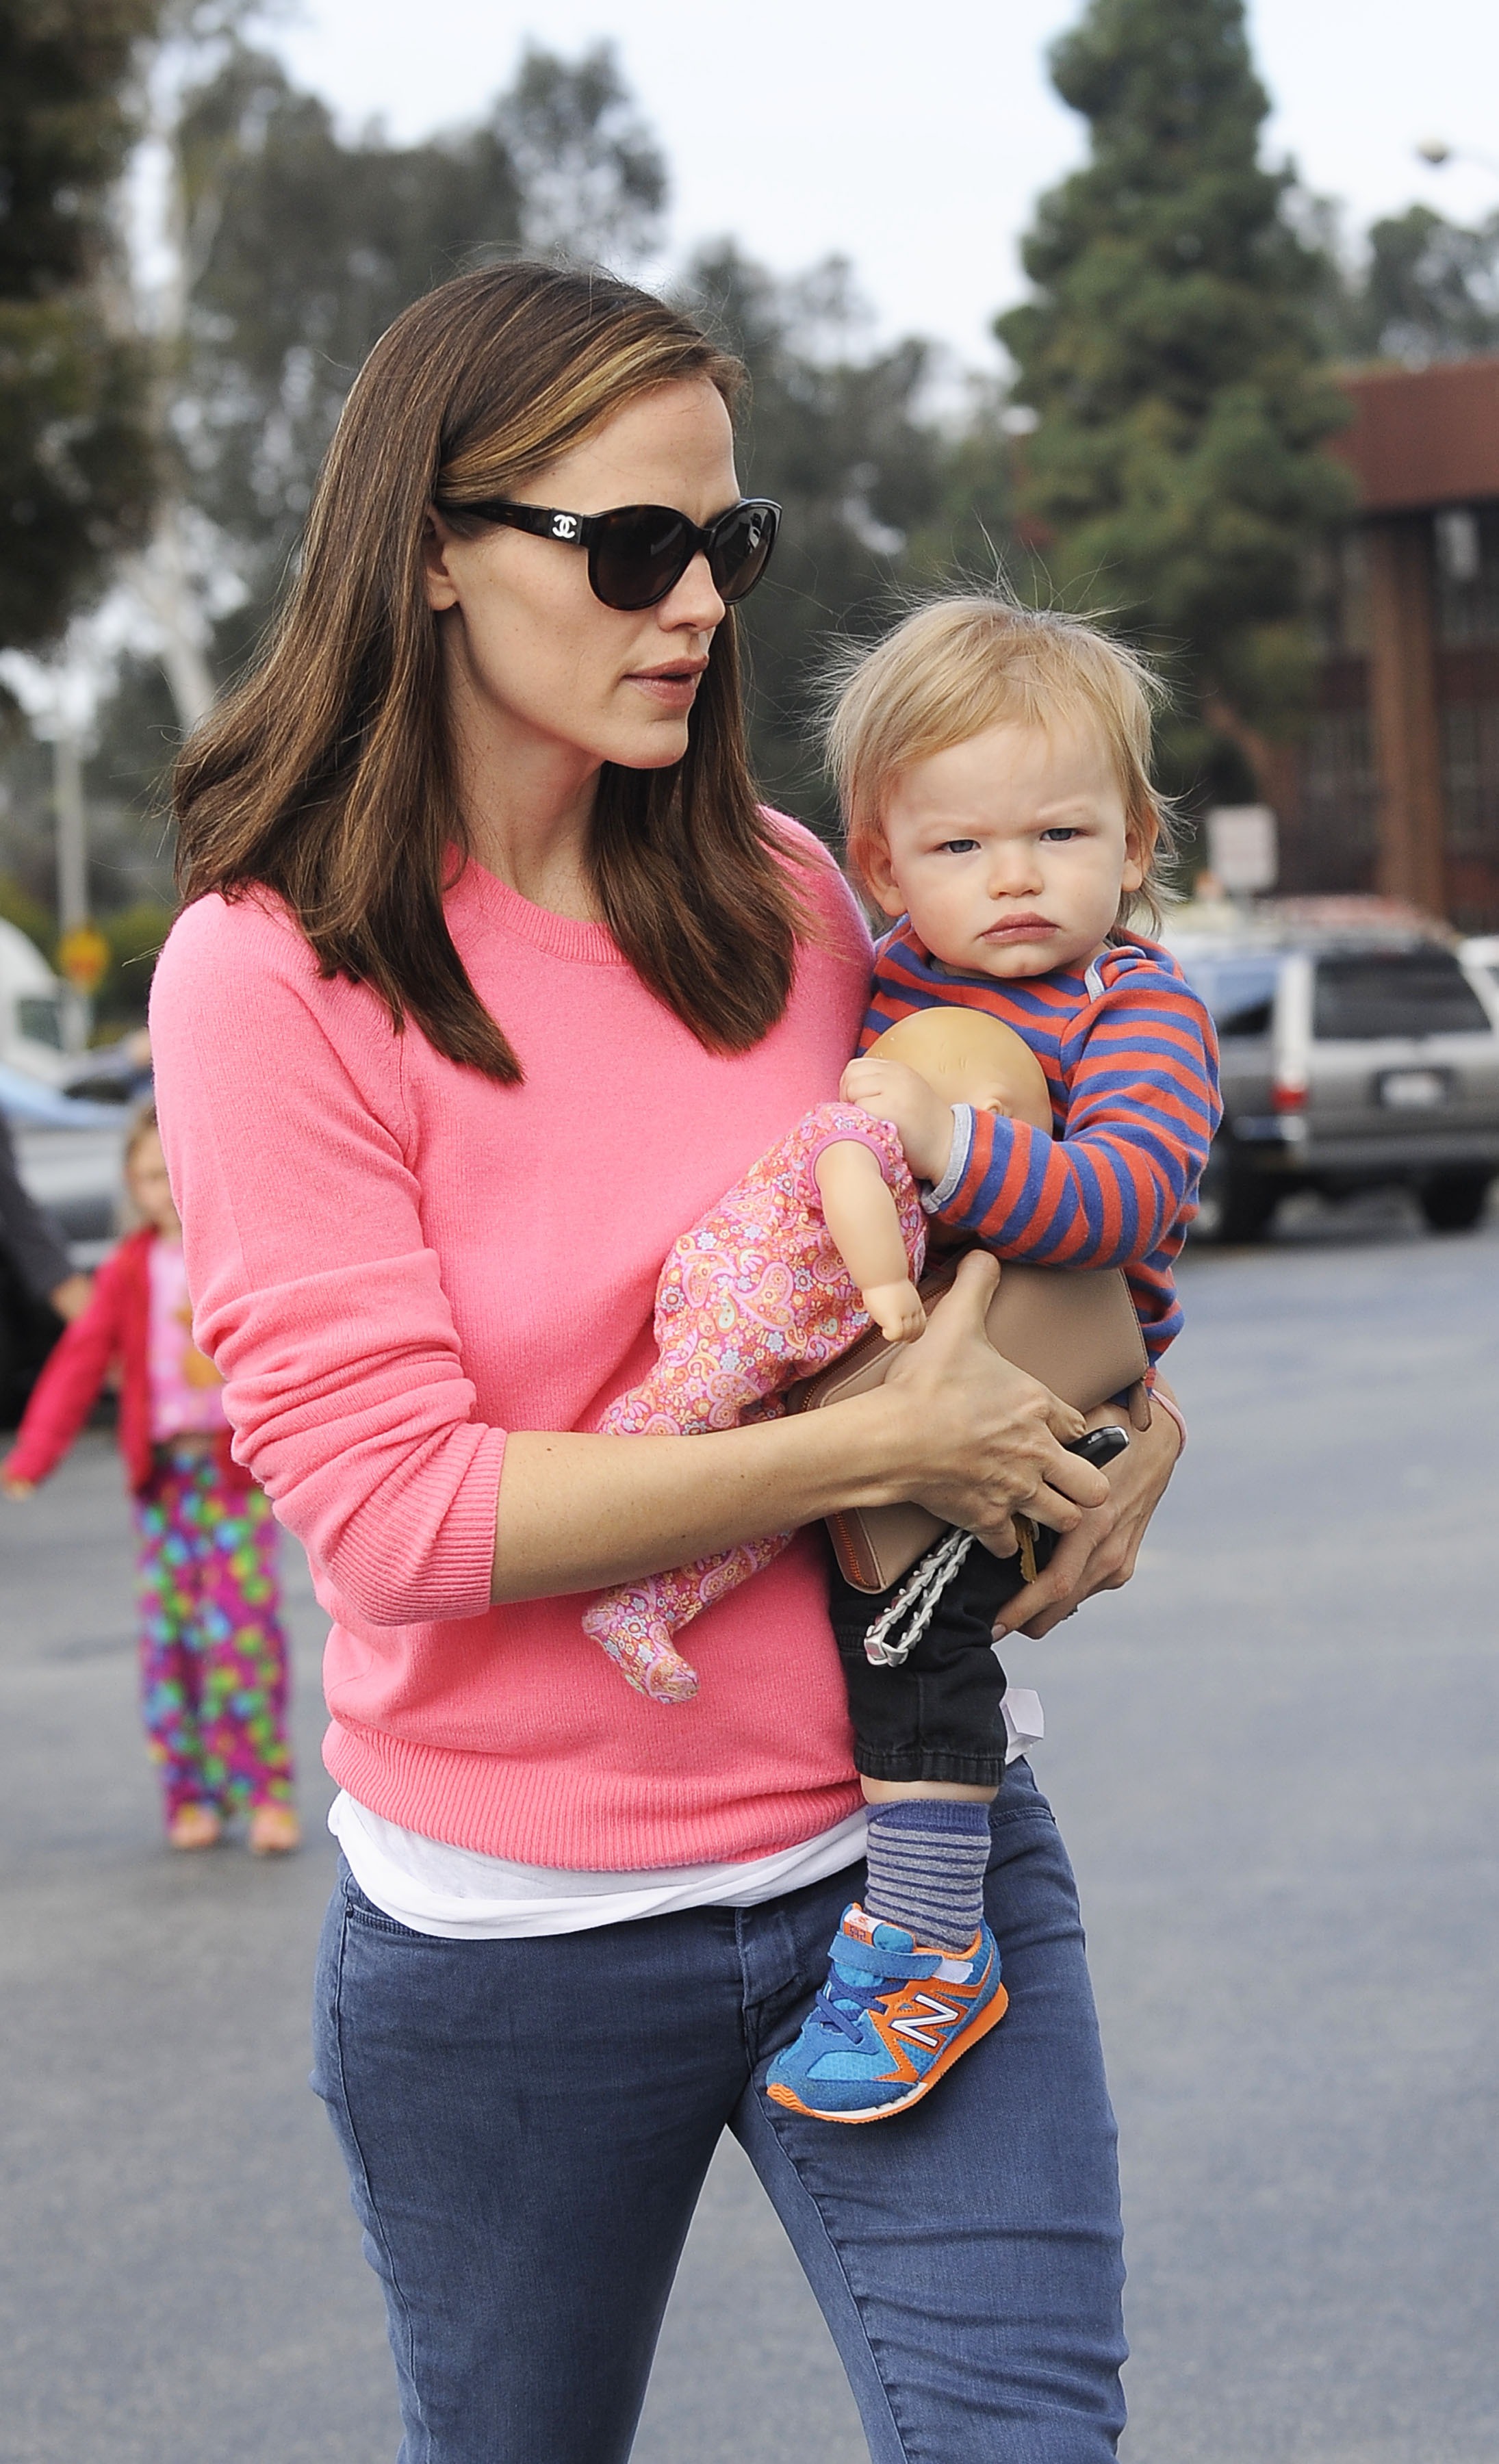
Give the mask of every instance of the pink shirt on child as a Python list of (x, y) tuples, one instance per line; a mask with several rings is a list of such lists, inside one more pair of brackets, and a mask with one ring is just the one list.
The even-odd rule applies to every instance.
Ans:
[(585, 1430), (650, 1366), (654, 1287), (672, 1243), (813, 1104), (833, 1096), (865, 1011), (871, 951), (860, 915), (829, 857), (788, 824), (814, 860), (805, 881), (818, 915), (784, 1018), (749, 1054), (711, 1054), (642, 984), (606, 929), (539, 910), (472, 863), (446, 902), (451, 932), (475, 988), (519, 1052), (526, 1083), (510, 1089), (439, 1057), (413, 1025), (398, 1036), (370, 989), (320, 979), (307, 944), (272, 898), (203, 899), (179, 917), (158, 966), (151, 1003), (158, 1099), (203, 1346), (223, 1372), (235, 1448), (307, 1550), (319, 1596), (333, 1621), (325, 1661), (328, 1770), (364, 1807), (426, 1836), (524, 1862), (608, 1871), (761, 1857), (824, 1832), (859, 1806), (844, 1688), (827, 1617), (823, 1542), (811, 1531), (694, 1628), (701, 1694), (668, 1710), (630, 1692), (580, 1625), (586, 1596), (489, 1606), (496, 1505), (506, 1429)]
[(222, 1378), (193, 1341), (185, 1253), (181, 1242), (159, 1237), (152, 1242), (148, 1255), (149, 1296), (148, 1353), (151, 1439), (157, 1443), (186, 1434), (217, 1434), (225, 1425)]

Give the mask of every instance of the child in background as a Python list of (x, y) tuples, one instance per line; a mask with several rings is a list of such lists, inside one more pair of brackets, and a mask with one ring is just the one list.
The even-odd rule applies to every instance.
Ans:
[(287, 1663), (270, 1503), (231, 1455), (218, 1373), (193, 1344), (180, 1223), (171, 1195), (153, 1107), (137, 1115), (124, 1149), (125, 1184), (143, 1226), (125, 1239), (99, 1271), (91, 1301), (57, 1344), (31, 1397), (0, 1484), (11, 1497), (26, 1497), (58, 1463), (77, 1436), (113, 1363), (120, 1367), (119, 1442), (131, 1488), (138, 1534), (143, 1705), (149, 1750), (162, 1771), (168, 1842), (179, 1851), (209, 1848), (219, 1839), (226, 1816), (249, 1810), (249, 1848), (259, 1856), (287, 1853), (299, 1844), (286, 1721)]

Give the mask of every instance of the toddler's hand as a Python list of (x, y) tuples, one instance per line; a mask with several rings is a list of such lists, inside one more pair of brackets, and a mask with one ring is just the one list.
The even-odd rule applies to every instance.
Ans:
[(926, 1312), (914, 1284), (907, 1281), (899, 1284), (867, 1287), (860, 1293), (864, 1307), (886, 1340), (894, 1343), (908, 1343), (915, 1340), (926, 1329)]
[(845, 1070), (840, 1087), (841, 1099), (894, 1125), (914, 1177), (935, 1184), (942, 1178), (950, 1159), (954, 1131), (953, 1112), (919, 1073), (896, 1060), (869, 1057), (851, 1062)]

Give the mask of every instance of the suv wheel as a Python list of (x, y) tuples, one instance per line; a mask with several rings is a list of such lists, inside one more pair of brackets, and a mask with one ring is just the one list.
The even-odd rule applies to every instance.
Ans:
[(1420, 1202), (1427, 1225), (1435, 1232), (1464, 1232), (1475, 1228), (1485, 1214), (1491, 1176), (1482, 1173), (1454, 1172), (1434, 1177), (1420, 1192)]
[(1256, 1243), (1267, 1238), (1281, 1194), (1266, 1182), (1233, 1167), (1220, 1141), (1213, 1144), (1200, 1187), (1198, 1213), (1192, 1227), (1193, 1237), (1226, 1245)]

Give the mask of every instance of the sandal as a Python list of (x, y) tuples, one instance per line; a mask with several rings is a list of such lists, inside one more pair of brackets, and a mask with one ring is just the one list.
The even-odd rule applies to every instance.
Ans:
[(221, 1817), (213, 1807), (199, 1803), (190, 1803), (181, 1806), (169, 1821), (167, 1832), (168, 1844), (173, 1850), (190, 1852), (208, 1849), (217, 1844), (222, 1835)]
[(254, 1808), (251, 1815), (248, 1837), (249, 1852), (259, 1857), (285, 1855), (297, 1851), (302, 1842), (298, 1814), (291, 1806), (279, 1803), (267, 1803)]

